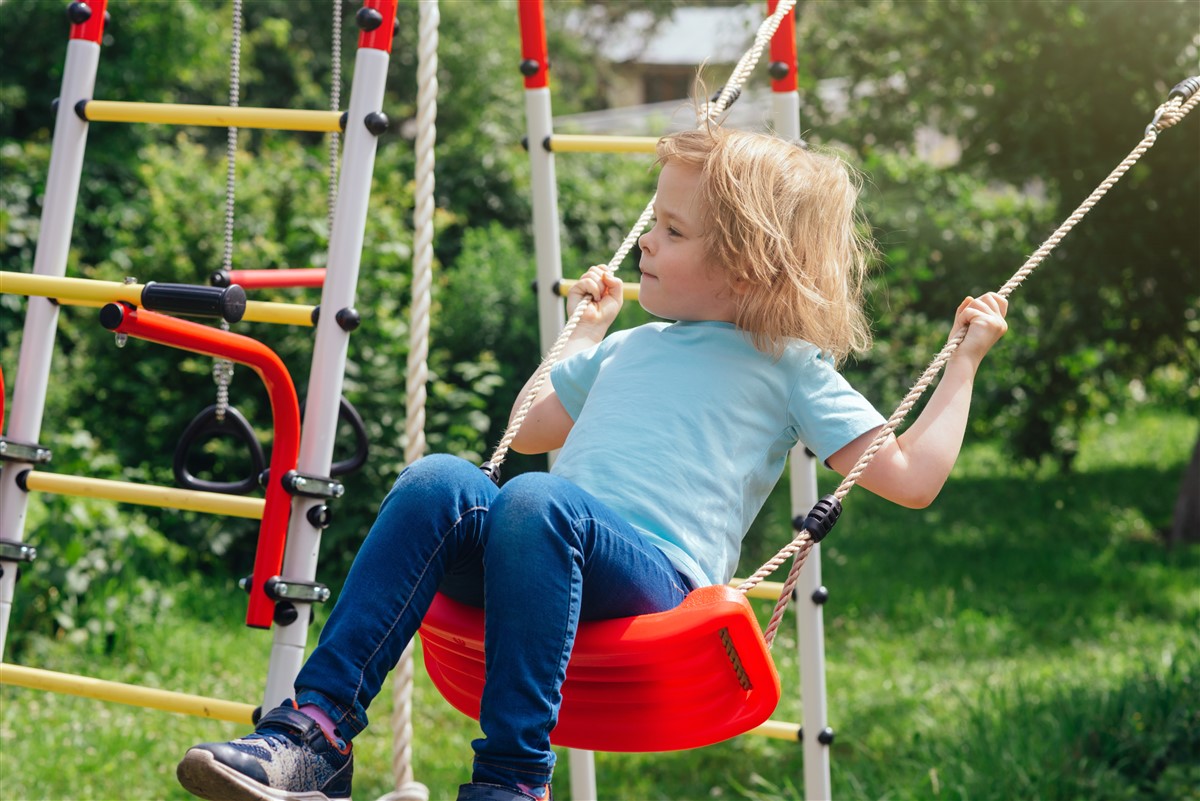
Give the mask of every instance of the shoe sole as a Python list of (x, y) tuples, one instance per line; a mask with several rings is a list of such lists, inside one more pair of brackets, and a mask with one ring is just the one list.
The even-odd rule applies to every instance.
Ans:
[(320, 791), (290, 792), (267, 787), (216, 760), (211, 752), (199, 749), (192, 749), (187, 752), (177, 768), (177, 779), (184, 788), (193, 794), (209, 801), (349, 801), (330, 797)]

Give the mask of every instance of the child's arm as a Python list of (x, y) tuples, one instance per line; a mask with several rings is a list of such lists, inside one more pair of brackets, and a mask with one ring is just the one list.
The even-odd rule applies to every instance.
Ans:
[[(568, 296), (568, 310), (572, 313), (585, 298), (593, 299), (591, 307), (582, 316), (560, 355), (560, 360), (595, 346), (603, 339), (623, 304), (622, 281), (599, 265), (588, 270), (572, 288)], [(511, 446), (514, 451), (527, 454), (543, 453), (561, 447), (574, 422), (556, 395), (551, 381), (548, 376), (543, 384)], [(512, 410), (512, 415), (520, 408), (533, 382), (532, 376), (517, 397)]]
[[(966, 336), (945, 366), (944, 372), (927, 405), (912, 425), (898, 437), (892, 436), (878, 451), (857, 483), (881, 496), (906, 507), (921, 508), (928, 506), (938, 495), (958, 457), (966, 426), (976, 371), (985, 354), (1006, 331), (1007, 299), (994, 292), (976, 299), (968, 297), (957, 310), (953, 331), (968, 325)], [(829, 465), (843, 475), (850, 471), (878, 433), (876, 429), (859, 437), (829, 458)]]

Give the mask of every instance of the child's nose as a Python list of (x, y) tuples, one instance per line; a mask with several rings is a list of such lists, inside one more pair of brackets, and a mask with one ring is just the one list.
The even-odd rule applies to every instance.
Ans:
[(646, 251), (649, 249), (647, 245), (649, 238), (649, 231), (640, 235), (637, 241), (638, 246), (641, 251)]

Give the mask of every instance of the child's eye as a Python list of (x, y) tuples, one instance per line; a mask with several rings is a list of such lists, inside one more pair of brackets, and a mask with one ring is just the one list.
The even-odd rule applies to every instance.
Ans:
[(668, 226), (667, 231), (670, 236), (681, 236), (680, 232), (675, 229), (674, 227)]

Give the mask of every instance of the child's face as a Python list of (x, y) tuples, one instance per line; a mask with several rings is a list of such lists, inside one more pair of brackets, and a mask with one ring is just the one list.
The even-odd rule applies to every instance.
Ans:
[(640, 237), (640, 305), (653, 315), (667, 319), (689, 321), (711, 320), (733, 322), (736, 312), (734, 294), (721, 270), (710, 264), (704, 245), (698, 194), (700, 173), (697, 168), (668, 162), (661, 170), (655, 204), (656, 219), (652, 228)]

